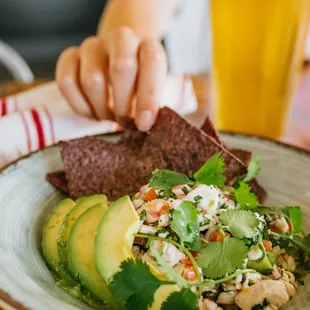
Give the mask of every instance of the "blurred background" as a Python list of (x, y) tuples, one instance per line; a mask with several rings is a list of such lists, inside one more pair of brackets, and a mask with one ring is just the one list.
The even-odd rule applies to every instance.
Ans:
[[(26, 62), (37, 80), (48, 79), (53, 79), (55, 72), (55, 67), (59, 54), (67, 47), (80, 44), (87, 37), (96, 33), (97, 25), (107, 0), (0, 0), (0, 83), (14, 79), (3, 63), (8, 63), (14, 52), (12, 49), (8, 55), (1, 55), (1, 44), (7, 44), (15, 50)], [(209, 21), (207, 17), (209, 6), (208, 0), (191, 0), (182, 2), (182, 10), (176, 14), (165, 38), (164, 44), (167, 50), (169, 58), (169, 67), (171, 72), (183, 72), (193, 74), (198, 74), (208, 72), (211, 65), (211, 46)], [(305, 58), (310, 57), (310, 34), (309, 36)], [(182, 44), (189, 41), (190, 44)]]
[[(52, 79), (55, 73), (55, 64), (60, 53), (67, 47), (74, 45), (78, 45), (83, 39), (92, 34), (95, 34), (97, 25), (105, 4), (105, 0), (0, 0), (0, 39), (15, 49), (26, 61), (37, 79)], [(12, 76), (5, 67), (0, 62), (0, 83), (8, 80), (12, 80)]]

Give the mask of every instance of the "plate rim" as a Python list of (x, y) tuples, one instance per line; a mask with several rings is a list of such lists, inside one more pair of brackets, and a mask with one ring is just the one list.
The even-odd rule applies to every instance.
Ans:
[[(255, 139), (259, 141), (268, 142), (281, 147), (291, 150), (300, 154), (304, 154), (310, 157), (310, 150), (305, 148), (300, 147), (295, 145), (280, 141), (271, 138), (255, 135), (243, 133), (238, 133), (230, 131), (219, 131), (219, 133), (229, 136), (236, 137), (243, 137), (249, 139)], [(0, 288), (0, 300), (2, 300), (14, 309), (19, 310), (32, 310), (23, 304), (13, 297), (8, 293)], [(17, 159), (6, 165), (0, 169), (0, 175), (2, 175), (6, 170), (16, 166), (17, 164), (25, 159), (32, 157), (34, 155), (51, 148), (55, 147), (59, 144), (57, 143), (30, 153)], [(102, 135), (94, 135), (97, 136), (120, 136), (122, 133), (109, 133)], [(73, 139), (69, 141), (78, 140), (79, 139)]]

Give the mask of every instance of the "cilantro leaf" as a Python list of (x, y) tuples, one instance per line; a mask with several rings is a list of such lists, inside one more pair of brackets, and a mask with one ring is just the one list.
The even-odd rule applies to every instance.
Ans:
[(164, 170), (155, 169), (152, 173), (152, 176), (150, 182), (150, 186), (157, 189), (164, 190), (171, 189), (176, 186), (182, 184), (186, 184), (193, 185), (194, 183), (193, 181), (188, 178), (185, 174), (178, 173), (173, 171), (164, 169)]
[(256, 230), (255, 230), (258, 226), (259, 222), (253, 212), (244, 210), (227, 210), (229, 211), (222, 212), (219, 217), (220, 222), (222, 222), (230, 233), (232, 234), (232, 236), (240, 239), (243, 238), (253, 238), (256, 234)]
[(126, 309), (131, 310), (147, 310), (152, 304), (154, 300), (154, 295), (156, 291), (163, 282), (161, 281), (152, 274), (147, 264), (138, 259), (137, 260), (131, 259), (127, 259), (129, 260), (123, 261), (120, 267), (121, 270), (115, 274), (109, 286), (112, 293), (119, 302), (125, 305)]
[(188, 310), (198, 310), (198, 298), (196, 294), (194, 293), (189, 289), (184, 289), (179, 292), (175, 292), (169, 295), (170, 296), (166, 299), (162, 305), (161, 310), (173, 310), (177, 309)]
[(261, 160), (260, 156), (255, 156), (253, 157), (252, 157), (250, 162), (247, 168), (247, 174), (243, 180), (243, 182), (249, 182), (253, 179), (259, 174), (261, 166)]
[(238, 186), (234, 193), (236, 201), (240, 204), (241, 209), (246, 210), (248, 210), (256, 208), (258, 204), (258, 201), (257, 196), (253, 193), (251, 193), (251, 187), (246, 183), (241, 181), (241, 182), (238, 183)]
[(152, 248), (151, 251), (153, 255), (156, 259), (158, 263), (165, 271), (166, 275), (170, 281), (176, 282), (176, 284), (182, 287), (185, 287), (188, 283), (180, 274), (176, 272), (174, 268), (168, 263), (164, 260), (164, 259), (155, 248)]
[(305, 252), (310, 254), (310, 234), (309, 234), (304, 238), (303, 238), (299, 236), (295, 235), (291, 238), (292, 242), (302, 250)]
[(301, 232), (303, 224), (303, 219), (301, 210), (302, 209), (298, 206), (286, 207), (283, 209), (283, 213), (287, 216), (288, 220), (291, 222), (293, 231), (291, 232), (296, 233), (297, 233)]
[(200, 232), (198, 220), (198, 211), (190, 201), (184, 201), (179, 205), (178, 209), (174, 212), (170, 227), (179, 237), (182, 243), (186, 244), (186, 246), (192, 250), (197, 250), (201, 248), (200, 236)]
[(211, 242), (204, 248), (199, 252), (198, 257), (198, 264), (203, 270), (204, 275), (208, 278), (216, 279), (221, 277), (236, 270), (237, 268), (241, 268), (243, 264), (243, 261), (246, 257), (248, 250), (246, 246), (243, 241), (233, 238), (224, 238), (224, 240), (220, 242)]
[(225, 166), (224, 165), (224, 160), (221, 152), (219, 152), (208, 159), (205, 163), (194, 175), (195, 180), (203, 184), (210, 185), (214, 185), (219, 187), (223, 187), (226, 181), (226, 179), (223, 174), (226, 170)]

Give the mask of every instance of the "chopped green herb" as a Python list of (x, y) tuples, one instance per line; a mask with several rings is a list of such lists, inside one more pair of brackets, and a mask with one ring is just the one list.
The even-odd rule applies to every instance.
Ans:
[(143, 222), (145, 221), (146, 217), (147, 213), (146, 215), (146, 210), (142, 210), (141, 214), (140, 215), (140, 221)]
[(224, 160), (221, 152), (214, 155), (206, 161), (206, 162), (194, 175), (195, 180), (203, 184), (210, 185), (214, 185), (219, 187), (223, 187), (226, 181), (226, 179), (223, 174), (226, 170), (226, 169), (224, 165)]
[(188, 310), (198, 310), (198, 296), (194, 293), (188, 288), (184, 289), (179, 292), (175, 292), (171, 294), (163, 304), (161, 308), (161, 310), (173, 310), (177, 309)]
[(265, 298), (262, 303), (256, 305), (252, 307), (252, 310), (264, 310), (265, 308), (266, 307), (271, 303)]
[(204, 275), (208, 278), (216, 279), (224, 276), (234, 271), (238, 268), (241, 268), (246, 257), (248, 250), (243, 241), (233, 238), (224, 238), (224, 240), (220, 242), (211, 242), (204, 248), (199, 252), (198, 257), (198, 264), (203, 270)]
[(254, 209), (258, 206), (258, 201), (257, 196), (253, 193), (251, 193), (251, 187), (247, 184), (246, 183), (241, 181), (242, 182), (238, 182), (238, 186), (235, 191), (234, 195), (235, 195), (236, 202), (240, 204), (240, 208), (244, 210), (249, 210)]
[(243, 180), (245, 182), (249, 182), (252, 180), (259, 174), (261, 166), (261, 160), (260, 156), (253, 156), (248, 166), (247, 170), (247, 174)]
[(157, 169), (153, 171), (152, 176), (150, 182), (150, 186), (161, 190), (170, 190), (174, 187), (181, 184), (188, 184), (193, 185), (194, 181), (190, 180), (185, 174), (178, 173), (170, 170), (161, 170)]
[(257, 234), (257, 230), (259, 222), (253, 212), (244, 210), (227, 210), (229, 211), (222, 212), (219, 217), (220, 222), (224, 224), (226, 229), (231, 233), (233, 237), (241, 239), (244, 238), (252, 238)]
[(198, 195), (194, 197), (194, 206), (197, 207), (203, 198), (202, 196)]
[(188, 201), (184, 201), (179, 205), (178, 209), (174, 212), (173, 217), (171, 223), (171, 229), (178, 235), (180, 239), (182, 244), (184, 243), (189, 249), (194, 250), (198, 250), (202, 247), (200, 240), (200, 232), (198, 220), (198, 212), (192, 203)]
[(188, 191), (187, 187), (184, 186), (182, 189), (183, 192), (186, 196), (189, 192), (189, 189)]

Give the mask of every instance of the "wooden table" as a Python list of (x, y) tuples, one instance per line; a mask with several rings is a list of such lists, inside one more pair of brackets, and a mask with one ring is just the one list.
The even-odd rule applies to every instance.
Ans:
[[(286, 135), (280, 140), (303, 148), (310, 149), (310, 64), (305, 62), (296, 93), (293, 100), (291, 112), (288, 121)], [(209, 100), (209, 80), (206, 76), (192, 76), (194, 88), (199, 104), (199, 112), (192, 116), (192, 118), (197, 123), (201, 122), (203, 116), (206, 112)], [(31, 84), (24, 84), (13, 82), (0, 85), (0, 97), (4, 97), (10, 95), (26, 90), (45, 82), (46, 81), (37, 81)]]

